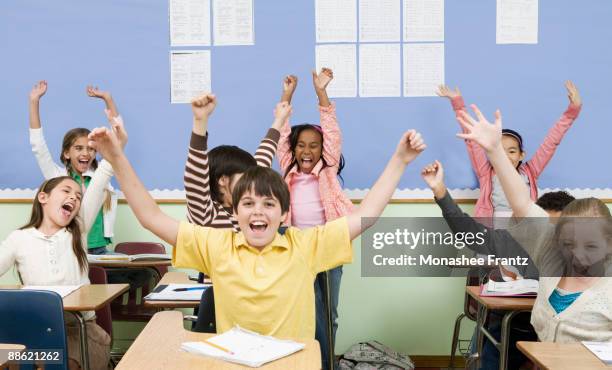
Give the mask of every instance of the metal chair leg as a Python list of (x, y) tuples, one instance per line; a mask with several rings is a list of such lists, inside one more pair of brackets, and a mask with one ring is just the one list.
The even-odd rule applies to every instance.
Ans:
[(334, 347), (333, 330), (333, 326), (331, 306), (331, 293), (329, 277), (329, 272), (325, 270), (324, 274), (325, 280), (325, 287), (324, 302), (326, 310), (327, 316), (327, 325), (329, 356), (328, 360), (330, 365), (330, 369), (334, 370), (335, 364)]
[(451, 346), (451, 350), (449, 368), (451, 369), (455, 369), (454, 364), (455, 359), (455, 355), (457, 348), (459, 337), (461, 325), (461, 322), (464, 317), (466, 317), (465, 313), (460, 313), (462, 314), (459, 314), (455, 321), (454, 329), (453, 334)]

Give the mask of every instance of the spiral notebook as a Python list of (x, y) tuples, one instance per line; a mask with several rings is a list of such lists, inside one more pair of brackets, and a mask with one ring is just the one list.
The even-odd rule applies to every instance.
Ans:
[(210, 338), (205, 342), (186, 342), (181, 345), (182, 350), (195, 354), (210, 357), (251, 367), (260, 367), (269, 362), (288, 356), (305, 348), (305, 344), (289, 340), (282, 340), (269, 336), (264, 336), (237, 326), (222, 334)]

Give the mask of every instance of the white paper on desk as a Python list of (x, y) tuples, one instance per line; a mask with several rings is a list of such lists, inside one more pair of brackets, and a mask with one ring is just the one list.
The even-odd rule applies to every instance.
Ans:
[(356, 0), (315, 0), (315, 17), (316, 43), (341, 42), (357, 42), (357, 13)]
[(497, 44), (537, 44), (538, 40), (538, 0), (497, 0), (496, 35), (496, 40)]
[(357, 97), (357, 75), (356, 46), (353, 44), (328, 44), (326, 45), (316, 45), (316, 70), (319, 71), (324, 67), (332, 69), (334, 74), (334, 78), (327, 87), (327, 92), (330, 97)]
[(171, 46), (183, 46), (187, 45), (206, 46), (210, 46), (210, 0), (169, 0), (169, 10), (170, 36)]
[(273, 337), (261, 335), (241, 328), (237, 326), (222, 334), (206, 340), (229, 350), (234, 354), (228, 353), (202, 342), (186, 342), (181, 344), (181, 349), (191, 353), (206, 356), (253, 367), (259, 367), (267, 363), (289, 355), (305, 348), (305, 344), (287, 340), (281, 340)]
[(404, 24), (403, 31), (403, 37), (405, 42), (436, 41), (444, 41), (444, 0), (404, 0), (403, 5), (403, 20)]
[(171, 80), (170, 84), (171, 90), (171, 103), (189, 103), (194, 98), (202, 94), (211, 92), (211, 55), (209, 50), (203, 50), (199, 51), (171, 51)]
[(71, 285), (51, 286), (29, 285), (24, 286), (20, 289), (29, 290), (39, 290), (52, 291), (57, 293), (63, 298), (65, 297), (74, 291), (80, 288), (83, 284), (77, 285)]
[(213, 33), (214, 45), (218, 46), (231, 45), (254, 45), (254, 29), (253, 6), (253, 0), (213, 0)]
[(400, 12), (401, 6), (399, 0), (359, 0), (359, 38), (360, 42), (387, 42), (400, 41), (400, 34), (401, 30), (400, 21)]
[(583, 341), (582, 344), (588, 349), (597, 357), (603, 362), (607, 365), (612, 365), (612, 343)]
[(179, 301), (200, 301), (202, 295), (205, 289), (201, 289), (184, 291), (175, 291), (175, 289), (184, 288), (207, 288), (211, 287), (211, 284), (169, 284), (160, 292), (152, 292), (145, 296), (144, 300)]
[(403, 57), (404, 74), (403, 91), (404, 96), (408, 97), (427, 96), (436, 96), (436, 91), (439, 85), (444, 84), (445, 75), (444, 72), (445, 67), (444, 58), (444, 44), (440, 43), (422, 44), (404, 44)]
[(400, 44), (361, 44), (359, 47), (359, 95), (362, 97), (396, 97), (401, 95), (401, 75)]

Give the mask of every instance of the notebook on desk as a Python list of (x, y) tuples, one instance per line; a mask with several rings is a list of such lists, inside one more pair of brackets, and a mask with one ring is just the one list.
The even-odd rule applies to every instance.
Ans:
[(165, 254), (136, 254), (132, 255), (120, 254), (94, 255), (87, 254), (88, 262), (106, 262), (104, 263), (113, 262), (121, 262), (144, 261), (163, 261), (172, 259), (171, 255)]
[(583, 341), (582, 344), (588, 349), (606, 365), (612, 365), (612, 343)]
[(537, 295), (539, 284), (538, 280), (528, 279), (521, 279), (517, 280), (505, 281), (501, 282), (490, 280), (486, 284), (481, 285), (480, 294), (482, 296), (505, 297), (533, 297)]
[(210, 284), (163, 284), (157, 286), (153, 291), (144, 297), (145, 300), (152, 301), (200, 301), (203, 292), (211, 286)]
[(70, 285), (50, 286), (28, 285), (22, 287), (21, 289), (28, 290), (43, 290), (56, 292), (58, 294), (63, 298), (65, 297), (74, 291), (80, 288), (83, 284), (77, 285)]
[(208, 339), (204, 342), (186, 342), (181, 344), (181, 349), (194, 354), (206, 356), (226, 361), (240, 364), (252, 367), (259, 367), (267, 363), (290, 355), (305, 348), (305, 344), (289, 340), (282, 340), (269, 336), (264, 336), (237, 326), (222, 334)]

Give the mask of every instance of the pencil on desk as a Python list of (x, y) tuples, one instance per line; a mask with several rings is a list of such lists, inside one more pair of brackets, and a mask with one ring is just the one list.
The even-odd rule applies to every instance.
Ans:
[(213, 347), (223, 351), (231, 355), (235, 355), (233, 354), (235, 353), (221, 346), (211, 342), (207, 340), (204, 340), (203, 343), (207, 344)]

